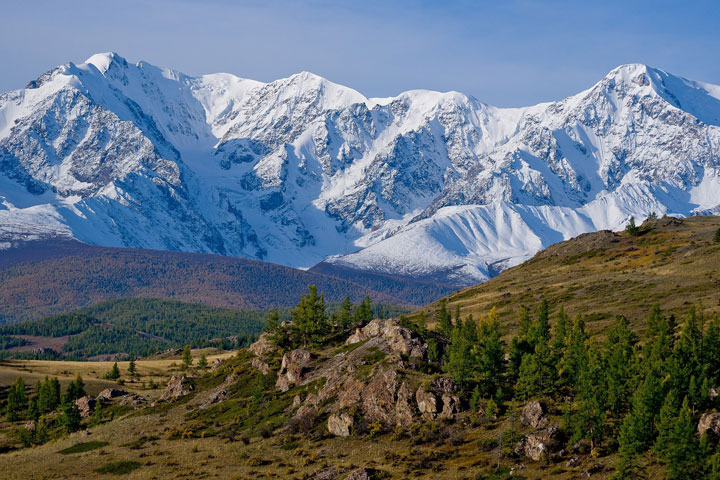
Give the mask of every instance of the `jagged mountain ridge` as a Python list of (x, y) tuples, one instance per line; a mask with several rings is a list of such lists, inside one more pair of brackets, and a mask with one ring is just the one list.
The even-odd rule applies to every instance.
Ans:
[(7, 239), (63, 235), (93, 244), (215, 253), (252, 257), (296, 267), (308, 267), (323, 260), (344, 267), (466, 284), (475, 283), (525, 259), (547, 245), (591, 230), (620, 228), (631, 214), (641, 219), (650, 212), (684, 215), (720, 213), (720, 87), (683, 79), (644, 65), (619, 66), (590, 89), (560, 101), (524, 108), (500, 109), (455, 92), (408, 91), (394, 98), (370, 99), (351, 89), (306, 72), (265, 84), (223, 73), (194, 77), (141, 62), (133, 65), (115, 53), (94, 55), (82, 64), (57, 67), (20, 90), (0, 95), (0, 228)]

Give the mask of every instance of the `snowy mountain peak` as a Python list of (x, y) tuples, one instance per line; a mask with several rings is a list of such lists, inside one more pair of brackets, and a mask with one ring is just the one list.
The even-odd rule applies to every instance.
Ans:
[(267, 84), (223, 73), (194, 77), (143, 62), (132, 65), (115, 53), (94, 54), (83, 64), (55, 68), (29, 84), (27, 89), (0, 95), (0, 240), (63, 234), (94, 244), (207, 252), (257, 258), (304, 268), (323, 260), (356, 268), (453, 282), (459, 285), (480, 281), (532, 255), (538, 249), (586, 231), (621, 228), (632, 214), (639, 220), (651, 212), (686, 215), (720, 212), (720, 87), (685, 79), (639, 63), (617, 67), (591, 88), (562, 100), (523, 108), (495, 108), (459, 92), (406, 91), (396, 97), (369, 99), (352, 89), (305, 71)]
[(114, 63), (122, 66), (127, 67), (128, 63), (125, 58), (114, 52), (107, 52), (103, 53), (99, 53), (92, 55), (83, 63), (87, 65), (92, 65), (96, 67), (100, 73), (105, 74)]

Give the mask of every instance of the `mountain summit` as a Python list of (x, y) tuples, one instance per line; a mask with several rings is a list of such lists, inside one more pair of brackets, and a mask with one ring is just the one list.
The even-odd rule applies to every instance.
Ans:
[(26, 88), (0, 95), (0, 235), (3, 241), (65, 235), (91, 244), (216, 253), (255, 258), (297, 267), (309, 267), (321, 261), (343, 267), (447, 281), (460, 285), (475, 283), (525, 259), (547, 245), (593, 230), (621, 228), (632, 214), (639, 220), (651, 213), (681, 215), (720, 214), (720, 86), (687, 80), (644, 65), (621, 65), (588, 90), (556, 102), (524, 108), (498, 109), (456, 92), (409, 91), (394, 98), (373, 99), (305, 71), (267, 84), (224, 73), (194, 77), (141, 62), (133, 65), (115, 53), (95, 54), (84, 63), (60, 66), (31, 81)]

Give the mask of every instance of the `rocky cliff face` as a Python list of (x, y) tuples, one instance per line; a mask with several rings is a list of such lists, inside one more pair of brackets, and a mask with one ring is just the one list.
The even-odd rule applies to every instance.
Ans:
[(390, 99), (372, 99), (307, 72), (266, 84), (225, 74), (191, 77), (142, 62), (132, 65), (116, 54), (99, 54), (78, 65), (70, 64), (51, 70), (21, 90), (0, 95), (0, 231), (5, 239), (65, 234), (95, 244), (207, 252), (258, 258), (304, 268), (325, 259), (340, 265), (465, 284), (479, 281), (555, 242), (590, 230), (620, 228), (632, 214), (640, 219), (651, 212), (685, 215), (720, 212), (720, 87), (686, 80), (643, 65), (619, 66), (589, 90), (558, 102), (517, 109), (498, 109), (461, 94), (411, 91)]

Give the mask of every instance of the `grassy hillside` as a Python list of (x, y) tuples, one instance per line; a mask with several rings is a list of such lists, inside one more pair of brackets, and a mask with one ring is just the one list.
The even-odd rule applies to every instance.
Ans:
[[(720, 313), (720, 244), (714, 242), (714, 236), (720, 226), (720, 217), (706, 216), (681, 219), (667, 218), (648, 221), (641, 227), (639, 236), (605, 231), (588, 234), (551, 246), (523, 264), (507, 270), (485, 283), (459, 291), (447, 297), (448, 309), (452, 312), (459, 307), (463, 316), (470, 314), (478, 317), (486, 314), (495, 305), (509, 332), (517, 325), (519, 308), (524, 305), (534, 310), (544, 297), (555, 309), (561, 304), (571, 316), (579, 313), (585, 315), (590, 329), (601, 329), (608, 326), (616, 313), (624, 314), (638, 330), (653, 304), (661, 304), (668, 313), (683, 316), (691, 304), (700, 303), (706, 314)], [(439, 306), (440, 301), (426, 307), (430, 319)]]
[(409, 289), (407, 279), (402, 280), (402, 288), (395, 288), (391, 278), (372, 286), (326, 275), (308, 272), (254, 260), (214, 255), (90, 246), (78, 242), (55, 240), (29, 243), (0, 252), (0, 323), (8, 323), (66, 312), (103, 301), (126, 297), (137, 297), (167, 299), (213, 306), (259, 310), (291, 305), (309, 284), (316, 284), (330, 302), (341, 302), (347, 294), (357, 303), (367, 295), (377, 302), (398, 305), (421, 305), (449, 292), (447, 288), (425, 284)]

